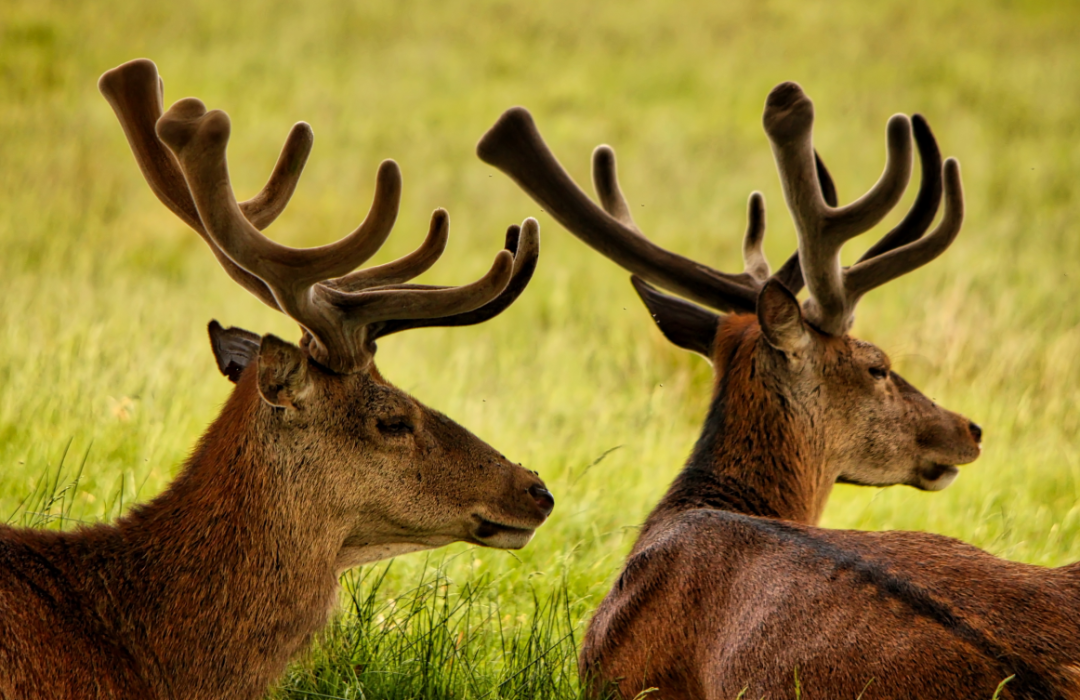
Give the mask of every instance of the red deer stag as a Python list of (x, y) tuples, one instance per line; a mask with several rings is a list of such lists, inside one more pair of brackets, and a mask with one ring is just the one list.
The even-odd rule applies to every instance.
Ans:
[(538, 255), (538, 227), (533, 219), (511, 229), (507, 246), (481, 280), (461, 287), (434, 287), (407, 283), (438, 260), (447, 239), (448, 215), (437, 209), (421, 248), (394, 262), (353, 272), (378, 249), (391, 231), (399, 201), (400, 174), (394, 161), (381, 164), (372, 209), (360, 227), (337, 243), (310, 249), (291, 249), (272, 242), (259, 232), (282, 211), (295, 186), (313, 139), (306, 123), (294, 127), (265, 190), (238, 206), (230, 187), (225, 154), (231, 123), (222, 111), (207, 112), (199, 100), (183, 99), (162, 116), (161, 86), (154, 63), (141, 59), (108, 71), (99, 87), (115, 110), (146, 179), (159, 199), (204, 238), (234, 281), (298, 322), (304, 331), (302, 346), (210, 324), (218, 365), (238, 386), (165, 493), (114, 523), (56, 532), (0, 527), (0, 698), (258, 698), (327, 620), (335, 604), (339, 572), (359, 564), (460, 541), (501, 548), (521, 548), (553, 508), (553, 499), (538, 476), (509, 460), (448, 418), (424, 406), (382, 378), (373, 364), (376, 339), (407, 328), (479, 323), (503, 311), (528, 283)]
[[(867, 291), (927, 263), (946, 249), (959, 231), (964, 211), (959, 166), (952, 158), (943, 164), (925, 120), (914, 117), (914, 134), (923, 164), (922, 183), (911, 212), (855, 265), (842, 269), (838, 252), (845, 241), (874, 227), (897, 203), (910, 177), (912, 124), (901, 114), (888, 121), (888, 162), (878, 183), (861, 200), (837, 209), (831, 182), (812, 147), (813, 105), (796, 84), (785, 83), (771, 91), (763, 118), (798, 235), (799, 252), (773, 276), (762, 252), (764, 213), (761, 195), (751, 195), (742, 274), (726, 274), (657, 247), (638, 231), (618, 185), (613, 150), (603, 145), (593, 153), (593, 175), (599, 207), (575, 185), (543, 142), (529, 114), (519, 107), (506, 112), (477, 146), (480, 157), (509, 175), (572, 233), (631, 272), (635, 287), (664, 334), (674, 343), (709, 357), (717, 377), (704, 429), (684, 468), (644, 525), (618, 580), (590, 622), (581, 654), (581, 674), (595, 696), (609, 683), (626, 699), (655, 687), (660, 698), (866, 698), (990, 698), (1007, 677), (1002, 698), (1080, 698), (1080, 567), (1052, 570), (1004, 561), (954, 539), (922, 533), (833, 531), (815, 528), (834, 482), (944, 489), (979, 453), (980, 427), (935, 405), (894, 372), (882, 350), (847, 335), (856, 302)], [(723, 312), (725, 316), (657, 291), (651, 283)], [(942, 220), (928, 235), (943, 194), (947, 203)], [(800, 306), (795, 297), (805, 280), (810, 297)]]

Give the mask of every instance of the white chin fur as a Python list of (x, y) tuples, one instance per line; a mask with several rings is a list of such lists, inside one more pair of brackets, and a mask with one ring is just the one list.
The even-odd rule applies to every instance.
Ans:
[(503, 530), (483, 539), (477, 538), (484, 546), (501, 549), (522, 549), (532, 538), (535, 531), (513, 530)]
[(920, 475), (918, 487), (923, 490), (930, 491), (939, 491), (944, 489), (953, 483), (959, 474), (959, 470), (954, 466), (935, 465), (926, 469)]

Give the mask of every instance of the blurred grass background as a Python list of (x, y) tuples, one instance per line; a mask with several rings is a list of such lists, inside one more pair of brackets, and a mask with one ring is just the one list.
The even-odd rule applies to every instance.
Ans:
[[(960, 538), (1011, 559), (1053, 566), (1080, 558), (1080, 360), (1080, 235), (1080, 43), (1080, 5), (1070, 0), (815, 2), (783, 0), (594, 3), (262, 1), (162, 3), (0, 0), (0, 518), (54, 527), (110, 517), (163, 489), (232, 386), (216, 372), (204, 330), (209, 319), (295, 339), (297, 330), (231, 282), (196, 237), (151, 195), (95, 82), (102, 71), (141, 55), (155, 60), (165, 80), (166, 103), (194, 94), (234, 118), (229, 167), (240, 198), (259, 189), (292, 122), (304, 119), (316, 129), (316, 147), (295, 199), (269, 235), (292, 246), (325, 243), (348, 232), (367, 212), (377, 163), (390, 156), (401, 164), (406, 181), (399, 224), (375, 263), (401, 255), (421, 241), (431, 209), (442, 205), (452, 213), (451, 243), (442, 261), (422, 281), (460, 284), (486, 270), (508, 224), (536, 215), (542, 226), (542, 261), (529, 291), (501, 318), (475, 328), (417, 330), (381, 341), (378, 364), (388, 378), (543, 475), (558, 500), (554, 515), (524, 551), (513, 553), (459, 547), (397, 559), (386, 576), (358, 572), (352, 602), (376, 591), (381, 608), (352, 605), (315, 652), (289, 672), (281, 696), (390, 697), (573, 696), (573, 641), (613, 578), (641, 520), (678, 470), (695, 439), (709, 397), (711, 373), (705, 361), (668, 345), (656, 331), (622, 271), (569, 236), (500, 174), (474, 158), (474, 143), (506, 107), (529, 106), (551, 147), (581, 184), (588, 183), (588, 154), (601, 141), (617, 148), (622, 182), (642, 229), (663, 246), (724, 269), (738, 268), (746, 195), (759, 188), (769, 203), (768, 253), (776, 266), (795, 245), (759, 116), (767, 90), (782, 80), (798, 80), (817, 104), (816, 142), (847, 202), (873, 184), (884, 162), (884, 123), (892, 112), (922, 112), (944, 151), (962, 162), (968, 214), (961, 237), (943, 258), (863, 299), (854, 333), (889, 350), (898, 369), (933, 398), (984, 425), (985, 454), (944, 494), (838, 486), (825, 515), (826, 527), (927, 530)], [(448, 671), (428, 684), (375, 682), (417, 678), (410, 654), (441, 630), (442, 670), (472, 648), (465, 681)], [(400, 600), (460, 606), (451, 623), (387, 622)], [(389, 628), (408, 643), (368, 647), (370, 661), (356, 662), (360, 641)], [(507, 635), (526, 644), (549, 642), (519, 658), (502, 652)], [(80, 479), (49, 507), (46, 495), (72, 482)], [(851, 260), (871, 243), (852, 243)]]

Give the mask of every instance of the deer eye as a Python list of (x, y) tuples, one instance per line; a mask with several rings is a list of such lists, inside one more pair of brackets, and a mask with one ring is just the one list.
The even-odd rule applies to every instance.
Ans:
[(377, 428), (383, 435), (394, 436), (399, 436), (414, 433), (414, 427), (410, 420), (404, 417), (396, 417), (388, 419), (379, 419), (377, 422)]
[(882, 380), (888, 378), (889, 374), (889, 370), (886, 367), (870, 367), (869, 370), (870, 375), (876, 380)]

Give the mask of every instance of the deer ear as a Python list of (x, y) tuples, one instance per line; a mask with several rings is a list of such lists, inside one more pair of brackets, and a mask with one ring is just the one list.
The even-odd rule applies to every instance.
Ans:
[(258, 354), (258, 391), (265, 402), (277, 407), (300, 408), (301, 399), (308, 385), (307, 361), (300, 348), (269, 334), (262, 338)]
[(242, 373), (251, 362), (258, 355), (260, 344), (260, 336), (254, 333), (237, 327), (223, 328), (216, 320), (212, 320), (208, 327), (212, 349), (219, 369), (233, 384), (237, 383)]
[(795, 353), (806, 346), (810, 339), (809, 329), (804, 321), (798, 300), (782, 283), (775, 279), (769, 279), (759, 294), (757, 302), (757, 315), (764, 337), (771, 346), (788, 354)]
[(698, 353), (712, 360), (712, 349), (720, 320), (720, 316), (697, 305), (660, 292), (634, 274), (631, 278), (632, 284), (661, 331), (675, 345)]

